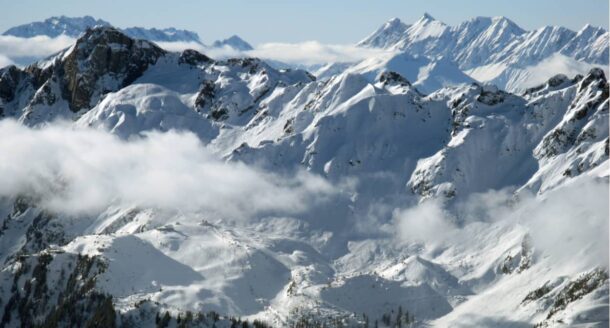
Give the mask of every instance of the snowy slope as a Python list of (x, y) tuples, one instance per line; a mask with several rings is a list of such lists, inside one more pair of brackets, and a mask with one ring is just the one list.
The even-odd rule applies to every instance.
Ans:
[[(525, 91), (525, 89), (544, 83), (550, 77), (557, 74), (562, 74), (570, 76), (581, 75), (598, 66), (573, 59), (573, 58), (557, 53), (540, 62), (532, 65), (524, 66), (503, 63), (486, 65), (467, 70), (466, 73), (477, 80), (501, 86), (518, 93)], [(607, 75), (609, 66), (601, 66)]]
[(513, 40), (498, 54), (494, 54), (494, 58), (492, 62), (505, 62), (509, 64), (513, 64), (517, 63), (527, 65), (531, 63), (535, 63), (540, 61), (559, 51), (563, 45), (567, 43), (575, 37), (576, 33), (566, 28), (554, 26), (546, 26), (536, 30), (528, 32), (521, 36)]
[(601, 28), (592, 26), (587, 24), (561, 49), (561, 53), (581, 61), (603, 65), (607, 63), (608, 53), (608, 38), (609, 32)]
[[(404, 326), (467, 327), (608, 325), (608, 297), (608, 82), (602, 69), (592, 69), (582, 76), (556, 76), (518, 95), (469, 81), (449, 59), (411, 56), (401, 52), (359, 64), (320, 80), (301, 70), (277, 70), (259, 59), (246, 58), (217, 61), (192, 50), (171, 54), (148, 42), (133, 40), (112, 28), (95, 28), (54, 58), (23, 69), (12, 67), (0, 69), (0, 150), (12, 159), (0, 164), (5, 183), (0, 188), (0, 290), (2, 322), (12, 327), (53, 320), (66, 323), (94, 319), (145, 327), (167, 320), (173, 326), (230, 327), (230, 316), (261, 320), (278, 327), (323, 323), (329, 326), (394, 326), (397, 316)], [(431, 39), (448, 33), (448, 27), (426, 18), (414, 25)], [(50, 122), (59, 118), (68, 121), (59, 126)]]
[(525, 33), (520, 27), (510, 20), (504, 17), (477, 17), (452, 28), (455, 40), (455, 45), (453, 45), (455, 53), (455, 61), (460, 64), (460, 67), (466, 68), (479, 66), (485, 63), (491, 57), (502, 50), (512, 39)]
[(404, 52), (389, 52), (389, 53), (366, 59), (344, 70), (345, 73), (360, 74), (372, 82), (378, 79), (381, 74), (388, 71), (395, 72), (403, 76), (421, 91), (425, 93), (430, 93), (443, 87), (454, 86), (461, 84), (469, 84), (475, 81), (460, 70), (455, 63), (443, 57), (432, 60), (422, 56), (413, 57)]
[(409, 26), (403, 23), (397, 18), (393, 18), (388, 21), (377, 30), (358, 43), (358, 46), (366, 47), (389, 48), (401, 40)]

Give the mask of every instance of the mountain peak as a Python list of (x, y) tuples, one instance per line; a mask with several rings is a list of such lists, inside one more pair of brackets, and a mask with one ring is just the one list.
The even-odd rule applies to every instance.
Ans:
[[(133, 82), (137, 77), (141, 76), (148, 66), (154, 64), (158, 58), (166, 54), (166, 52), (151, 42), (144, 40), (134, 40), (119, 29), (111, 26), (98, 26), (86, 30), (67, 54), (58, 56), (61, 60), (55, 62), (62, 67), (56, 70), (61, 74), (63, 93), (70, 95), (69, 102), (70, 109), (75, 112), (83, 108), (91, 107), (92, 102), (100, 96), (101, 92), (114, 91), (117, 87), (121, 87)], [(101, 91), (99, 83), (105, 83)]]
[(421, 41), (430, 38), (436, 38), (441, 36), (448, 30), (448, 26), (442, 22), (435, 19), (429, 14), (425, 13), (422, 17), (411, 26), (408, 29), (407, 33), (408, 33), (410, 42)]
[(60, 35), (65, 35), (71, 37), (77, 37), (88, 28), (99, 26), (111, 26), (109, 22), (89, 16), (77, 17), (70, 17), (63, 15), (61, 16), (53, 16), (42, 21), (34, 22), (13, 27), (5, 31), (2, 35), (9, 35), (26, 38), (33, 37), (39, 35), (45, 35), (51, 37), (56, 37)]
[(606, 79), (605, 73), (604, 73), (603, 69), (602, 69), (598, 67), (595, 67), (591, 69), (590, 70), (585, 78), (586, 79), (590, 77), (590, 78), (595, 79), (601, 79), (605, 81)]
[(428, 13), (426, 11), (420, 19), (421, 20), (427, 20), (432, 21), (437, 20)]
[(545, 25), (545, 26), (538, 28), (535, 32), (545, 33), (549, 33), (553, 32), (554, 33), (568, 30), (567, 28), (560, 26)]
[(495, 16), (491, 18), (491, 21), (496, 24), (503, 24), (505, 25), (517, 27), (520, 30), (524, 32), (525, 32), (519, 25), (510, 19), (504, 16)]
[(177, 29), (173, 27), (165, 28), (162, 29), (152, 28), (134, 27), (124, 28), (123, 31), (124, 33), (133, 38), (140, 39), (144, 39), (157, 42), (173, 42), (177, 41), (192, 42), (201, 43), (200, 40), (199, 35), (195, 32), (187, 30)]
[(467, 20), (466, 22), (472, 22), (487, 23), (491, 23), (493, 19), (494, 18), (492, 18), (485, 16), (477, 16)]
[(494, 16), (490, 18), (492, 19), (491, 20), (495, 22), (500, 21), (507, 21), (512, 22), (511, 20), (504, 16)]
[[(116, 44), (123, 45), (130, 48), (135, 47), (140, 48), (149, 49), (160, 54), (164, 54), (164, 51), (153, 43), (146, 40), (136, 40), (120, 29), (112, 26), (96, 26), (87, 29), (76, 41), (77, 49), (85, 51), (94, 51), (96, 47), (109, 45), (111, 50), (117, 50), (119, 49), (114, 49)], [(135, 48), (131, 49), (135, 52)]]
[(390, 19), (383, 25), (386, 27), (399, 26), (404, 24), (402, 22), (399, 18), (395, 17)]
[(578, 34), (586, 34), (590, 33), (597, 34), (602, 34), (606, 32), (606, 31), (604, 28), (595, 26), (592, 25), (587, 23), (578, 31)]
[(425, 13), (412, 25), (417, 26), (424, 26), (433, 23), (438, 23), (443, 24), (443, 23), (437, 20), (429, 14), (427, 13)]
[[(3, 35), (10, 35), (24, 38), (28, 38), (43, 35), (53, 38), (61, 35), (65, 35), (73, 38), (77, 38), (88, 29), (98, 26), (108, 27), (113, 26), (108, 22), (88, 15), (80, 17), (70, 17), (62, 15), (49, 17), (43, 21), (34, 22), (13, 27), (4, 32)], [(173, 28), (173, 27), (161, 29), (153, 28), (132, 27), (121, 30), (131, 38), (144, 39), (157, 42), (158, 41), (166, 42), (181, 41), (201, 43), (199, 37), (195, 32)]]
[(424, 13), (424, 15), (419, 18), (412, 26), (413, 27), (418, 28), (432, 26), (439, 26), (446, 27), (447, 25), (441, 21), (438, 20), (433, 17), (429, 14), (428, 13)]
[(247, 42), (243, 40), (243, 39), (236, 35), (233, 35), (228, 38), (223, 40), (219, 40), (215, 41), (212, 45), (212, 47), (219, 48), (226, 46), (228, 46), (237, 50), (242, 51), (246, 51), (253, 50), (253, 47)]
[(402, 22), (399, 18), (392, 18), (385, 23), (381, 26), (374, 32), (358, 43), (358, 46), (370, 47), (385, 48), (390, 47), (396, 43), (401, 40), (408, 26)]

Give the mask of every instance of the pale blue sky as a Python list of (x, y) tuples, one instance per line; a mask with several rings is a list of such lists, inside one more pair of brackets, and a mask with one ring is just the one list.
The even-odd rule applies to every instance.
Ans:
[(406, 22), (413, 22), (425, 12), (451, 25), (475, 16), (507, 16), (525, 29), (532, 29), (545, 25), (560, 25), (577, 30), (587, 23), (608, 29), (609, 0), (428, 0), (424, 1), (392, 0), (233, 0), (213, 1), (179, 0), (54, 0), (0, 0), (0, 32), (13, 26), (57, 15), (80, 16), (88, 14), (108, 21), (119, 27), (137, 26), (154, 27), (167, 27), (171, 26), (197, 31), (204, 42), (237, 34), (253, 44), (268, 42), (293, 42), (316, 40), (327, 43), (352, 43), (360, 40), (390, 18), (397, 17)]

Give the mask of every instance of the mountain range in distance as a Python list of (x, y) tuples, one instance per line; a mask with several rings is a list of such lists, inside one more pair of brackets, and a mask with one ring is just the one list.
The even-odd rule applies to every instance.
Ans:
[[(104, 20), (95, 18), (91, 16), (76, 17), (56, 16), (41, 21), (29, 23), (13, 27), (5, 31), (2, 35), (9, 35), (24, 38), (29, 38), (37, 36), (47, 36), (52, 38), (64, 35), (73, 38), (77, 38), (89, 28), (97, 26), (112, 26), (112, 24)], [(155, 28), (132, 27), (122, 29), (125, 34), (136, 39), (144, 39), (156, 42), (192, 42), (204, 45), (198, 34), (192, 31), (181, 29), (177, 29), (172, 27), (159, 29)], [(253, 49), (251, 45), (237, 36), (234, 35), (226, 39), (214, 41), (211, 47), (219, 47), (228, 46), (240, 51), (245, 51)]]
[(558, 26), (545, 26), (532, 31), (526, 31), (506, 17), (476, 17), (455, 26), (449, 26), (425, 13), (421, 18), (412, 24), (406, 24), (396, 18), (390, 20), (357, 44), (362, 47), (394, 50), (410, 54), (435, 58), (441, 57), (452, 61), (465, 73), (476, 80), (493, 84), (508, 90), (516, 91), (536, 84), (558, 72), (570, 75), (582, 73), (595, 65), (599, 65), (607, 71), (609, 54), (608, 49), (608, 32), (604, 28), (587, 25), (577, 32)]

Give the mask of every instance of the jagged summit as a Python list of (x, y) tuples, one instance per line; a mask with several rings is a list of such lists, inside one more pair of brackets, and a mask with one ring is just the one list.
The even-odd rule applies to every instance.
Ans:
[(402, 39), (406, 30), (409, 26), (405, 24), (398, 18), (392, 18), (381, 26), (374, 32), (358, 43), (358, 46), (364, 47), (381, 48), (388, 48)]
[(77, 112), (91, 108), (104, 94), (117, 90), (135, 81), (150, 66), (167, 53), (152, 42), (130, 38), (120, 30), (111, 26), (97, 26), (88, 29), (77, 39), (74, 45), (51, 58), (29, 66), (25, 69), (22, 83), (32, 83), (31, 87), (38, 88), (29, 105), (23, 109), (28, 114), (23, 117), (24, 122), (38, 122), (45, 117), (54, 116), (60, 113), (49, 110), (38, 110), (39, 105), (64, 108), (72, 112)]
[[(70, 95), (69, 99), (71, 110), (76, 111), (90, 106), (99, 92), (106, 92), (129, 84), (141, 75), (148, 66), (154, 64), (158, 58), (166, 54), (166, 52), (151, 42), (144, 40), (134, 40), (117, 28), (104, 26), (88, 29), (77, 41), (74, 47), (65, 54), (59, 64), (58, 70), (64, 73), (63, 80), (63, 87)], [(111, 79), (105, 78), (105, 76), (111, 77)], [(99, 85), (103, 83), (108, 85)]]
[(426, 25), (435, 22), (445, 25), (446, 24), (438, 20), (431, 15), (427, 13), (425, 13), (418, 19), (412, 24), (415, 25)]
[(598, 67), (595, 67), (591, 69), (585, 78), (585, 80), (589, 77), (590, 77), (594, 79), (600, 79), (604, 81), (606, 81), (606, 73), (604, 73), (604, 70)]
[(388, 26), (391, 26), (398, 25), (402, 23), (402, 22), (399, 17), (395, 17), (390, 19), (383, 25), (390, 27)]
[(605, 28), (597, 26), (587, 23), (577, 32), (581, 33), (594, 32), (592, 33), (601, 32), (607, 32), (607, 30)]
[[(9, 29), (2, 34), (26, 38), (43, 35), (50, 37), (55, 37), (63, 35), (75, 38), (79, 36), (89, 28), (100, 26), (112, 26), (112, 24), (101, 19), (97, 19), (91, 16), (75, 17), (60, 16), (49, 18), (43, 21), (20, 25)], [(122, 30), (128, 35), (134, 38), (143, 39), (159, 42), (171, 42), (180, 41), (201, 43), (200, 39), (196, 32), (177, 29), (172, 27), (160, 29), (155, 28), (129, 27)]]
[[(193, 100), (198, 111), (204, 110), (217, 120), (233, 119), (233, 112), (245, 113), (259, 97), (277, 87), (310, 82), (314, 79), (310, 74), (300, 70), (277, 71), (258, 58), (237, 58), (217, 62), (203, 54), (193, 50), (185, 50), (180, 53), (167, 52), (150, 41), (131, 38), (118, 28), (102, 26), (88, 29), (76, 41), (74, 45), (53, 57), (30, 66), (23, 70), (16, 68), (3, 71), (1, 91), (7, 104), (3, 103), (5, 115), (19, 111), (24, 113), (20, 118), (25, 124), (35, 125), (51, 116), (59, 116), (68, 117), (77, 113), (81, 115), (93, 107), (109, 93), (119, 91), (140, 79), (155, 66), (157, 73), (151, 73), (154, 81), (158, 84), (157, 75), (174, 77), (184, 74), (184, 82), (172, 81), (172, 88), (193, 92)], [(28, 105), (13, 103), (15, 91), (21, 87), (36, 90), (35, 94), (27, 95), (22, 98)], [(246, 81), (247, 87), (236, 82), (228, 85), (228, 89), (213, 86), (215, 80)], [(250, 86), (253, 90), (246, 95), (240, 94)], [(240, 93), (239, 99), (227, 100), (236, 93)], [(134, 87), (134, 90), (146, 90), (146, 88)], [(207, 68), (211, 69), (205, 73), (199, 71)], [(205, 78), (207, 83), (201, 82)]]
[(253, 50), (253, 48), (249, 43), (245, 41), (237, 35), (235, 35), (223, 40), (219, 40), (215, 41), (212, 45), (212, 47), (216, 47), (218, 48), (226, 46), (230, 47), (236, 50), (242, 51), (246, 51)]
[[(594, 65), (608, 66), (609, 33), (601, 28), (586, 26), (577, 32), (560, 26), (544, 26), (528, 32), (505, 16), (485, 17), (474, 17), (455, 26), (449, 26), (426, 13), (410, 26), (394, 19), (385, 23), (367, 38), (358, 43), (358, 46), (385, 49), (389, 51), (401, 51), (413, 55), (425, 56), (430, 58), (447, 57), (454, 61), (465, 73), (482, 82), (492, 83), (504, 88), (515, 91), (521, 91), (545, 80), (557, 72), (547, 72), (547, 67), (553, 66), (561, 68), (561, 73), (572, 75), (578, 73), (583, 74)], [(537, 81), (528, 85), (526, 81)]]
[(60, 35), (64, 35), (72, 37), (77, 37), (88, 28), (99, 26), (112, 26), (109, 22), (89, 16), (77, 17), (69, 17), (61, 15), (63, 16), (53, 16), (41, 22), (35, 22), (14, 27), (7, 30), (2, 35), (9, 35), (27, 38), (41, 35), (45, 35), (51, 37), (56, 37)]
[(425, 21), (430, 21), (437, 20), (428, 13), (426, 11), (421, 17), (419, 20), (420, 21), (427, 20)]
[(153, 28), (131, 27), (123, 29), (124, 33), (133, 38), (142, 39), (158, 42), (174, 42), (178, 41), (189, 42), (194, 42), (202, 44), (199, 35), (195, 32), (187, 30), (173, 28), (173, 27), (161, 29)]

